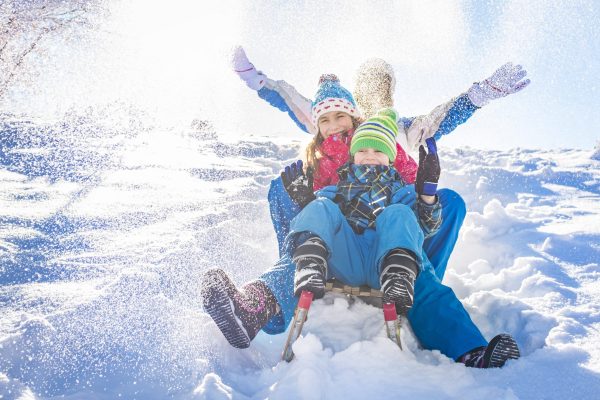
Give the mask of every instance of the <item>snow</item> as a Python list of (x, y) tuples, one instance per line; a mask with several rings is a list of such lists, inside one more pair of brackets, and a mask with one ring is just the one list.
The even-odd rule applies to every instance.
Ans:
[[(515, 336), (523, 357), (497, 370), (470, 370), (437, 352), (422, 350), (407, 325), (402, 328), (404, 352), (386, 338), (381, 310), (359, 300), (332, 293), (313, 303), (302, 337), (294, 345), (296, 358), (290, 363), (279, 361), (286, 334), (271, 336), (260, 333), (248, 350), (232, 349), (200, 305), (199, 293), (201, 273), (212, 266), (226, 269), (239, 284), (254, 278), (276, 261), (277, 247), (266, 200), (269, 183), (285, 164), (295, 160), (304, 143), (287, 138), (261, 137), (233, 138), (205, 128), (143, 126), (121, 131), (98, 127), (98, 135), (77, 135), (78, 129), (90, 132), (86, 126), (3, 118), (0, 177), (0, 398), (7, 399), (253, 399), (394, 398), (595, 399), (600, 389), (600, 181), (598, 150), (485, 150), (444, 147), (443, 139), (439, 142), (443, 173), (441, 185), (458, 191), (467, 203), (468, 213), (445, 277), (488, 340), (501, 331)], [(51, 140), (32, 140), (52, 133)], [(79, 155), (74, 161), (66, 153)]]

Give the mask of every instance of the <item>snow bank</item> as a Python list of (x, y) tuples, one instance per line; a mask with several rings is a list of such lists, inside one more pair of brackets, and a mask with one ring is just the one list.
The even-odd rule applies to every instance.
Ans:
[[(43, 398), (92, 399), (119, 398), (244, 399), (391, 398), (481, 399), (594, 398), (600, 389), (600, 263), (600, 200), (600, 165), (589, 152), (573, 150), (539, 151), (517, 149), (505, 152), (439, 148), (443, 163), (443, 185), (455, 189), (465, 198), (469, 212), (443, 282), (453, 288), (487, 338), (509, 331), (517, 340), (524, 356), (497, 371), (469, 370), (435, 351), (422, 351), (407, 325), (403, 327), (404, 351), (400, 351), (385, 337), (381, 309), (332, 293), (312, 305), (304, 335), (295, 345), (296, 358), (290, 363), (279, 362), (285, 336), (259, 334), (248, 350), (231, 348), (198, 302), (199, 276), (210, 267), (223, 267), (240, 283), (254, 278), (276, 261), (277, 249), (265, 199), (270, 179), (295, 158), (300, 145), (259, 138), (227, 143), (204, 131), (145, 130), (143, 135), (122, 137), (123, 156), (101, 164), (95, 180), (81, 180), (79, 174), (27, 175), (28, 158), (16, 167), (9, 163), (0, 169), (3, 226), (0, 230), (1, 307), (0, 334), (0, 397), (18, 399)], [(47, 153), (34, 157), (39, 171), (52, 164)], [(81, 167), (88, 171), (96, 156)]]

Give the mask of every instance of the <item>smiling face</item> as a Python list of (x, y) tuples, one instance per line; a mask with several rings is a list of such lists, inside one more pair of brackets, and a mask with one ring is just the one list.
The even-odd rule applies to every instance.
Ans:
[(319, 131), (323, 138), (323, 139), (327, 139), (329, 136), (337, 134), (351, 131), (354, 127), (353, 121), (351, 116), (344, 112), (338, 111), (334, 111), (322, 115), (318, 120), (318, 127)]
[(354, 155), (354, 164), (361, 165), (380, 165), (385, 166), (389, 165), (390, 161), (386, 154), (378, 150), (371, 148), (364, 148), (357, 151)]

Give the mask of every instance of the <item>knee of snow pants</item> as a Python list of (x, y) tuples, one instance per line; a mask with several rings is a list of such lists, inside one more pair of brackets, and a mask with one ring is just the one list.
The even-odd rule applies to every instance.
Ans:
[(456, 359), (468, 351), (481, 346), (486, 346), (487, 342), (451, 288), (442, 284), (435, 274), (433, 268), (425, 256), (424, 266), (415, 283), (414, 304), (408, 314), (408, 318), (415, 334), (424, 348), (439, 351), (452, 359)]
[[(281, 311), (275, 316), (262, 328), (267, 334), (276, 334), (284, 332), (293, 318), (298, 299), (294, 294), (294, 279), (296, 267), (292, 260), (292, 255), (295, 247), (298, 234), (305, 232), (310, 232), (322, 237), (331, 237), (330, 229), (336, 230), (338, 225), (345, 221), (337, 205), (328, 199), (317, 199), (306, 206), (291, 222), (287, 222), (290, 231), (284, 241), (280, 241), (280, 251), (282, 255), (279, 261), (271, 268), (264, 273), (260, 277), (274, 294)], [(272, 217), (275, 202), (271, 199), (280, 199), (280, 196), (275, 196), (275, 189), (281, 184), (276, 184), (274, 179), (269, 196), (271, 205)], [(274, 226), (276, 220), (273, 216)]]
[(326, 198), (317, 198), (304, 207), (304, 209), (291, 221), (290, 228), (290, 232), (286, 240), (286, 253), (292, 253), (295, 246), (301, 243), (294, 243), (300, 233), (309, 232), (318, 236), (326, 243), (333, 242), (332, 238), (340, 229), (344, 222), (347, 222), (338, 205), (331, 200)]
[(443, 279), (449, 258), (457, 241), (459, 232), (466, 214), (466, 206), (464, 201), (458, 193), (449, 189), (440, 189), (438, 192), (438, 198), (442, 206), (442, 223), (438, 232), (424, 241), (423, 248), (433, 266), (436, 275), (440, 281)]
[(335, 278), (346, 284), (355, 286), (369, 284), (370, 271), (368, 263), (370, 251), (374, 236), (372, 231), (364, 235), (357, 235), (350, 226), (337, 204), (327, 198), (319, 198), (308, 204), (296, 218), (292, 221), (290, 233), (286, 239), (286, 255), (291, 256), (295, 248), (302, 241), (302, 237), (311, 234), (318, 236), (326, 245), (328, 254), (328, 278)]
[(383, 212), (376, 218), (376, 227), (375, 262), (379, 271), (383, 259), (391, 250), (400, 248), (409, 250), (415, 254), (419, 260), (417, 261), (421, 264), (421, 256), (424, 238), (424, 234), (417, 221), (417, 219), (412, 208), (403, 204), (394, 204), (385, 208)]
[(259, 278), (266, 284), (274, 295), (280, 308), (280, 312), (272, 318), (262, 329), (269, 334), (278, 334), (284, 332), (293, 318), (298, 299), (294, 295), (294, 285), (295, 265), (292, 261), (291, 257), (284, 256), (271, 268), (263, 273)]

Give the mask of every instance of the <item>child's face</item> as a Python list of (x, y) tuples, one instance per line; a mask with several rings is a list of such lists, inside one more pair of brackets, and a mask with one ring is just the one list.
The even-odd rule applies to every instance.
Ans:
[(354, 155), (354, 164), (361, 165), (380, 165), (384, 166), (389, 165), (390, 161), (385, 153), (375, 149), (371, 148), (365, 148), (357, 151)]
[(353, 123), (352, 119), (350, 115), (344, 112), (337, 111), (333, 111), (325, 114), (318, 118), (318, 127), (323, 139), (327, 139), (329, 136), (341, 133), (347, 132), (353, 129)]

